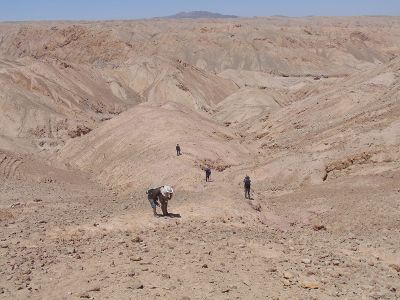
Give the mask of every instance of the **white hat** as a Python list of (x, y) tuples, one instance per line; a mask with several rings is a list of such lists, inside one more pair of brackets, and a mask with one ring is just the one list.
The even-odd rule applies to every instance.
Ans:
[(160, 190), (163, 196), (166, 196), (166, 193), (172, 194), (173, 192), (173, 190), (171, 186), (163, 186)]

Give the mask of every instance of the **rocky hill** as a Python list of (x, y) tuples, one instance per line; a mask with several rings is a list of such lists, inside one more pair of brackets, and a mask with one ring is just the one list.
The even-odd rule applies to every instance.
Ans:
[(232, 15), (227, 15), (205, 11), (192, 11), (190, 12), (180, 12), (176, 14), (169, 16), (168, 16), (164, 18), (171, 19), (221, 19), (225, 19), (229, 18), (230, 19), (234, 18), (238, 18), (238, 16)]

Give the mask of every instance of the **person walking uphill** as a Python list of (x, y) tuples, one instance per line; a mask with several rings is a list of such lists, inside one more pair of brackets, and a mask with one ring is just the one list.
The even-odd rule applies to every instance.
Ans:
[(207, 166), (205, 170), (206, 178), (206, 182), (210, 181), (211, 171), (212, 170), (208, 167)]
[(244, 182), (245, 198), (247, 199), (251, 199), (250, 193), (251, 185), (251, 181), (249, 176), (247, 174), (246, 177), (244, 179), (243, 184)]
[[(146, 192), (148, 196), (148, 199), (153, 210), (153, 212), (154, 216), (158, 216), (156, 209), (156, 207), (161, 205), (161, 209), (164, 217), (169, 215), (168, 210), (168, 201), (171, 200), (171, 199), (173, 195), (173, 191), (172, 187), (168, 186), (163, 186), (158, 188), (152, 189), (150, 189)], [(159, 200), (160, 204), (158, 202)]]
[(177, 144), (176, 147), (177, 156), (180, 156), (181, 154), (181, 149), (179, 144)]

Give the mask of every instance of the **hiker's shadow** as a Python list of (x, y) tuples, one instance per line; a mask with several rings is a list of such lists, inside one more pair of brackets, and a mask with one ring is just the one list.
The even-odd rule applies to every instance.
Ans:
[(170, 214), (166, 217), (175, 218), (181, 218), (181, 214), (168, 213)]
[(170, 214), (163, 216), (165, 215), (159, 214), (157, 214), (158, 217), (171, 218), (181, 218), (181, 215), (180, 214), (168, 213)]

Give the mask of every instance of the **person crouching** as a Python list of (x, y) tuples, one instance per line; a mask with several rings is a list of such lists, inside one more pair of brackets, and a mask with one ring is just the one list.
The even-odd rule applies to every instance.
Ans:
[(148, 199), (153, 210), (153, 212), (154, 216), (158, 216), (156, 209), (156, 207), (161, 205), (161, 208), (163, 216), (167, 216), (169, 215), (168, 210), (168, 201), (172, 199), (173, 194), (173, 190), (171, 186), (163, 186), (158, 188), (152, 189), (147, 190)]

